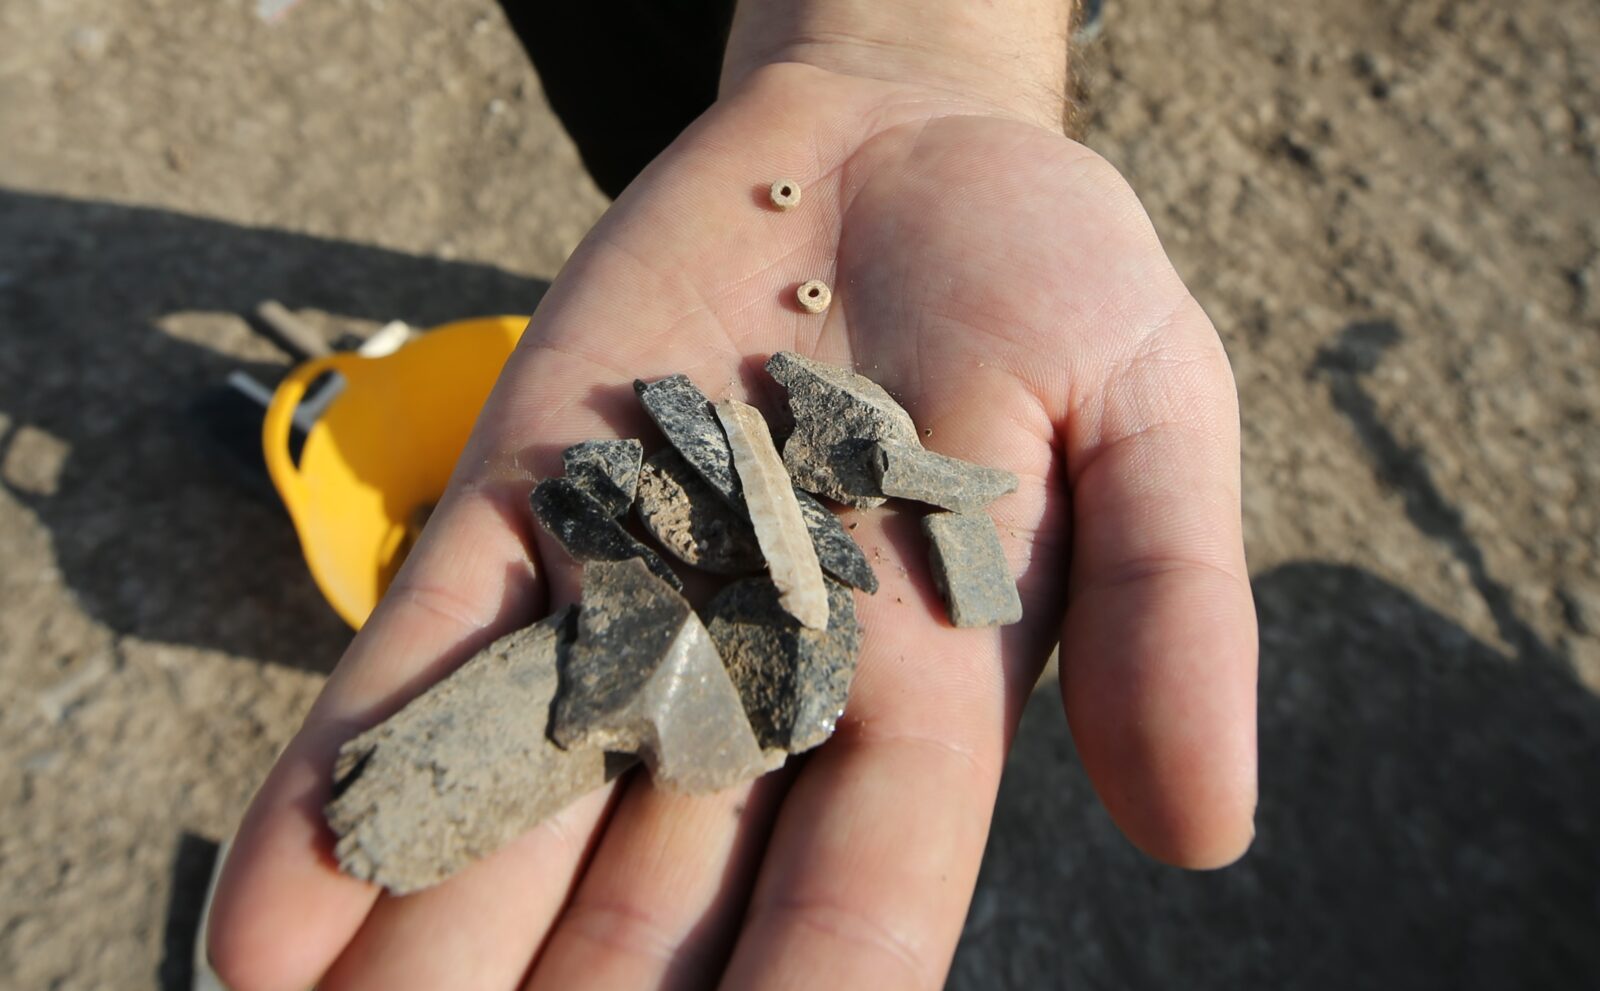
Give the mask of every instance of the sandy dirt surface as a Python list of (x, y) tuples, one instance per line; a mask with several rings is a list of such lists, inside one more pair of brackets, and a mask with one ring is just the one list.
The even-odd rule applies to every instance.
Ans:
[[(1084, 59), (1092, 96), (1088, 141), (1124, 169), (1231, 351), (1244, 405), (1246, 530), (1262, 620), (1262, 796), (1256, 848), (1240, 866), (1209, 876), (1147, 863), (1120, 840), (1088, 790), (1049, 683), (1029, 707), (952, 982), (953, 987), (1596, 987), (1600, 979), (1600, 317), (1600, 13), (1591, 0), (1113, 3), (1105, 37)], [(270, 376), (283, 357), (247, 330), (241, 315), (269, 296), (303, 311), (325, 332), (529, 309), (606, 203), (584, 174), (497, 10), (485, 0), (310, 0), (279, 25), (261, 24), (245, 1), (6, 0), (0, 7), (0, 803), (0, 988), (185, 988), (194, 923), (211, 858), (348, 637), (309, 582), (286, 518), (197, 428), (191, 404), (236, 367)]]

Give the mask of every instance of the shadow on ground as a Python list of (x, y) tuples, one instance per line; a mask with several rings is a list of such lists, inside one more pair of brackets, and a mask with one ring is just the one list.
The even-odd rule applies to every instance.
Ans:
[(1584, 988), (1600, 986), (1600, 862), (1593, 843), (1600, 832), (1600, 703), (1561, 667), (1496, 652), (1399, 588), (1355, 568), (1297, 563), (1258, 576), (1254, 583), (1262, 629), (1261, 792), (1256, 845), (1241, 863), (1220, 873), (1191, 874), (1153, 864), (1122, 840), (1095, 798), (1073, 749), (1052, 683), (1033, 697), (1006, 772), (993, 835), (951, 986), (962, 989), (1006, 987), (1135, 988)]
[(1379, 478), (1400, 492), (1413, 525), (1461, 560), (1511, 652), (1493, 648), (1394, 584), (1354, 567), (1292, 563), (1253, 578), (1261, 630), (1260, 789), (1256, 845), (1239, 865), (1206, 875), (1155, 866), (1119, 837), (1078, 764), (1053, 683), (1032, 698), (1008, 767), (978, 890), (952, 976), (953, 988), (1420, 988), (1600, 988), (1600, 860), (1594, 849), (1600, 830), (1600, 701), (1574, 677), (1570, 664), (1516, 615), (1508, 589), (1488, 572), (1483, 554), (1432, 479), (1423, 452), (1407, 447), (1382, 423), (1362, 380), (1401, 337), (1394, 324), (1354, 323), (1321, 350), (1311, 371), (1368, 452)]
[(531, 312), (546, 284), (482, 265), (457, 263), (271, 230), (250, 228), (167, 212), (0, 190), (0, 411), (11, 421), (0, 438), (0, 465), (23, 432), (41, 431), (58, 441), (66, 460), (39, 485), (5, 487), (50, 530), (57, 566), (86, 611), (118, 632), (324, 671), (335, 660), (349, 634), (312, 586), (288, 519), (274, 500), (241, 484), (238, 469), (211, 442), (191, 407), (241, 366), (270, 383), (284, 368), (250, 365), (163, 330), (157, 322), (178, 313), (248, 314), (262, 298), (355, 318), (427, 325), (479, 314)]
[(210, 881), (216, 866), (220, 849), (219, 844), (200, 835), (186, 831), (180, 834), (174, 857), (166, 920), (163, 933), (163, 952), (156, 976), (161, 991), (193, 991), (197, 945)]

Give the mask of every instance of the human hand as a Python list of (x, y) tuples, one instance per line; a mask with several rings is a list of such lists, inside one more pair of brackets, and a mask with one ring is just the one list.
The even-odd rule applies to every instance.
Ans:
[[(1111, 167), (1029, 110), (936, 86), (783, 63), (736, 72), (721, 101), (637, 180), (588, 236), (548, 293), (492, 395), (448, 492), (384, 601), (351, 646), (242, 823), (212, 911), (210, 947), (220, 974), (236, 989), (585, 987), (936, 987), (942, 983), (975, 882), (1006, 751), (1024, 703), (1059, 636), (1063, 698), (1080, 754), (1106, 805), (1132, 841), (1161, 860), (1202, 868), (1231, 862), (1249, 844), (1255, 796), (1254, 619), (1240, 533), (1237, 408), (1229, 367), (1211, 325), (1175, 275), (1134, 195)], [(657, 792), (642, 775), (589, 797), (438, 887), (399, 899), (338, 873), (322, 813), (338, 745), (402, 705), (495, 637), (577, 596), (575, 573), (559, 548), (531, 527), (523, 465), (539, 478), (558, 473), (561, 448), (592, 437), (655, 435), (634, 401), (630, 382), (684, 371), (711, 395), (736, 394), (774, 409), (759, 363), (783, 348), (859, 369), (899, 397), (937, 451), (1016, 472), (1022, 487), (991, 506), (1019, 583), (1025, 620), (1008, 629), (952, 630), (932, 590), (915, 516), (882, 509), (848, 515), (883, 584), (876, 596), (856, 595), (865, 642), (848, 709), (828, 744), (753, 785), (698, 799)], [(835, 288), (833, 308), (813, 317), (793, 305), (794, 286), (813, 277)], [(781, 176), (803, 184), (803, 205), (783, 215), (764, 204), (766, 185)]]

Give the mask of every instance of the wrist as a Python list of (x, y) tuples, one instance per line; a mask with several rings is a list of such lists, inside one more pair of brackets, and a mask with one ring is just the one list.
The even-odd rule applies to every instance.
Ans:
[(998, 7), (957, 0), (739, 0), (725, 58), (721, 85), (724, 94), (762, 66), (777, 63), (801, 63), (842, 75), (899, 83), (936, 91), (974, 107), (1060, 131), (1068, 100), (1068, 23), (1073, 0), (1003, 0)]

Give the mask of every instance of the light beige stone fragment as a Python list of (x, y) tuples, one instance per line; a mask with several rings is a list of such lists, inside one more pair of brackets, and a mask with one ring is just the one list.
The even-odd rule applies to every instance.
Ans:
[(780, 591), (780, 605), (804, 626), (822, 631), (828, 627), (829, 607), (827, 590), (817, 554), (788, 474), (772, 440), (768, 426), (758, 409), (730, 398), (716, 404), (715, 409), (733, 451), (733, 460), (754, 529), (773, 581)]

